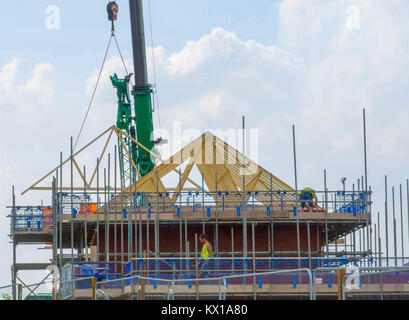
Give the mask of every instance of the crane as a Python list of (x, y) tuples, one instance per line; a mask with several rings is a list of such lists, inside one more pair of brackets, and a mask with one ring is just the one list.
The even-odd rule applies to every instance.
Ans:
[[(153, 136), (152, 103), (152, 85), (149, 84), (147, 70), (145, 40), (143, 14), (142, 0), (129, 0), (133, 53), (134, 73), (126, 75), (124, 79), (119, 79), (117, 75), (111, 77), (112, 85), (116, 88), (118, 100), (117, 127), (122, 130), (145, 147), (145, 149), (136, 144), (133, 140), (124, 135), (118, 145), (120, 174), (122, 188), (126, 188), (136, 181), (137, 173), (133, 165), (134, 164), (142, 177), (152, 171), (155, 165), (150, 153), (146, 149), (153, 151), (155, 144)], [(112, 23), (112, 27), (117, 18), (118, 10), (118, 4), (114, 1), (110, 1), (107, 6), (108, 18)], [(134, 78), (134, 85), (131, 92), (134, 101), (133, 108), (129, 92), (129, 85), (133, 74)], [(124, 149), (126, 145), (128, 151)]]

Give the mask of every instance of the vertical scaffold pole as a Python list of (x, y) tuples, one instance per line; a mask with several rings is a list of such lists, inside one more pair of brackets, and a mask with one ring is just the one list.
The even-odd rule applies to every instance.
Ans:
[(325, 169), (324, 172), (324, 183), (325, 201), (325, 235), (326, 251), (327, 255), (329, 254), (329, 250), (328, 227), (328, 199), (327, 180), (327, 173)]
[(63, 236), (62, 238), (63, 232), (63, 206), (62, 202), (63, 192), (63, 165), (62, 166), (63, 158), (63, 154), (64, 153), (60, 152), (60, 178), (59, 182), (60, 186), (59, 207), (59, 222), (60, 230), (59, 235), (60, 251), (59, 264), (59, 268), (62, 268), (63, 264), (63, 250), (64, 252), (63, 243)]
[[(407, 190), (407, 203), (408, 219), (408, 228), (409, 226), (409, 179), (406, 180)], [(409, 237), (409, 230), (408, 232), (408, 239)]]
[(12, 296), (13, 300), (16, 300), (17, 296), (16, 288), (17, 282), (16, 258), (16, 250), (15, 231), (16, 217), (15, 196), (15, 190), (14, 192), (15, 187), (13, 185), (12, 188), (12, 204), (11, 225), (11, 230), (13, 249), (13, 263), (11, 268), (12, 280)]
[(97, 240), (97, 262), (100, 261), (100, 235), (99, 216), (100, 216), (99, 203), (100, 198), (99, 195), (99, 160), (97, 157), (97, 169), (96, 167), (97, 172), (96, 176), (97, 186), (97, 228), (96, 232)]
[(401, 229), (401, 246), (402, 262), (402, 266), (404, 266), (404, 231), (403, 227), (404, 223), (403, 216), (403, 203), (402, 188), (402, 184), (400, 184), (400, 205), (401, 223), (400, 221)]
[(215, 254), (216, 252), (215, 256), (218, 257), (219, 247), (219, 232), (218, 227), (219, 229), (218, 212), (218, 186), (217, 173), (215, 173), (215, 197), (216, 201), (215, 214)]
[(295, 125), (294, 124), (292, 128), (293, 136), (293, 144), (294, 164), (294, 168), (295, 186), (295, 190), (296, 196), (295, 194), (296, 204), (296, 221), (297, 227), (296, 225), (297, 231), (297, 246), (298, 266), (299, 270), (301, 265), (300, 262), (300, 229), (299, 222), (298, 201), (298, 187), (297, 170), (296, 149)]
[(243, 129), (242, 138), (243, 147), (242, 164), (242, 177), (243, 181), (242, 188), (242, 217), (243, 239), (243, 257), (247, 257), (248, 252), (247, 245), (247, 217), (245, 201), (246, 186), (245, 183), (246, 183), (245, 176), (246, 175), (245, 170), (245, 141), (246, 137), (245, 128), (245, 116), (243, 116), (242, 121), (242, 131)]
[[(73, 266), (74, 262), (74, 225), (73, 221), (74, 217), (74, 213), (73, 198), (74, 198), (73, 191), (73, 137), (71, 137), (70, 157), (70, 162), (71, 170), (70, 174), (71, 178), (70, 184), (71, 182), (71, 210), (70, 214), (71, 240), (71, 263)], [(71, 269), (74, 270), (74, 268)]]
[(155, 172), (156, 186), (156, 192), (155, 211), (155, 224), (154, 228), (155, 246), (155, 255), (157, 259), (159, 256), (160, 251), (159, 246), (159, 213), (158, 209), (159, 203), (159, 181), (158, 172), (155, 168), (154, 174)]
[[(202, 173), (201, 172), (202, 184), (202, 188), (201, 192), (202, 196), (202, 233), (205, 234), (205, 216), (204, 199), (204, 177)], [(203, 150), (202, 152), (204, 152)]]
[(398, 260), (397, 253), (397, 232), (395, 207), (395, 188), (393, 185), (392, 190), (392, 197), (393, 215), (393, 228), (394, 246), (394, 254), (395, 268), (397, 265)]
[(109, 249), (108, 236), (109, 230), (107, 230), (108, 223), (107, 222), (109, 214), (109, 212), (107, 206), (108, 199), (107, 198), (107, 175), (106, 168), (104, 168), (104, 230), (105, 256), (105, 261), (108, 262), (109, 260)]
[(110, 253), (111, 255), (110, 249), (111, 251), (110, 244), (110, 227), (111, 205), (110, 199), (111, 179), (111, 155), (112, 154), (108, 153), (108, 159), (107, 180), (107, 187), (106, 185), (107, 191), (107, 197), (105, 205), (108, 209), (107, 208), (106, 223), (107, 244), (107, 260), (109, 263), (110, 259)]
[[(270, 208), (271, 228), (270, 236), (271, 246), (271, 256), (274, 257), (274, 216), (273, 197), (273, 189), (272, 191), (273, 183), (273, 176), (271, 173), (270, 178), (270, 204), (271, 210)], [(282, 190), (281, 192), (283, 192)]]
[(366, 218), (367, 234), (366, 239), (367, 237), (367, 247), (368, 251), (370, 250), (369, 246), (370, 242), (370, 228), (369, 224), (368, 203), (368, 176), (367, 171), (368, 173), (367, 166), (367, 142), (366, 121), (366, 111), (364, 107), (363, 112), (363, 124), (364, 144), (364, 160), (365, 180), (365, 208)]
[(385, 242), (386, 248), (386, 266), (389, 266), (389, 248), (388, 223), (388, 200), (387, 175), (385, 175), (385, 238), (386, 244)]
[(57, 179), (53, 179), (52, 188), (52, 206), (53, 226), (53, 236), (52, 249), (53, 253), (52, 256), (53, 256), (52, 260), (54, 265), (57, 265), (58, 261), (57, 260), (57, 256), (58, 236), (58, 231), (57, 210), (57, 198), (58, 178), (58, 170), (56, 170), (56, 173)]
[[(132, 165), (129, 165), (129, 170), (130, 184), (128, 188), (128, 196), (129, 202), (127, 218), (128, 227), (127, 228), (128, 253), (128, 261), (131, 261), (132, 257), (133, 247), (133, 236), (132, 227), (133, 205), (132, 190), (132, 186), (134, 179), (134, 174), (133, 176), (134, 171)], [(147, 250), (148, 258), (150, 253), (149, 250), (149, 246)]]
[[(85, 243), (85, 258), (87, 262), (89, 262), (88, 247), (88, 217), (89, 211), (87, 207), (86, 213), (86, 217), (84, 225), (85, 229), (85, 233), (84, 237)], [(84, 174), (83, 172), (84, 178), (84, 194), (85, 200), (90, 206), (90, 201), (88, 201), (86, 187), (87, 189), (86, 182), (86, 168), (84, 165)]]
[(117, 149), (115, 145), (114, 152), (114, 222), (115, 220), (114, 225), (115, 225), (114, 230), (114, 259), (116, 263), (118, 260), (117, 254), (118, 252), (117, 244), (118, 240), (117, 233)]
[(379, 258), (378, 266), (381, 267), (382, 267), (382, 249), (381, 244), (380, 223), (380, 214), (378, 211), (378, 238), (375, 240), (378, 241), (378, 260)]

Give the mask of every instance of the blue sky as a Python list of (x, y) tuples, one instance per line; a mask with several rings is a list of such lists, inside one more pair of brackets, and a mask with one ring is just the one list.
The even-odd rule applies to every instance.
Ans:
[[(292, 162), (291, 125), (296, 124), (299, 171), (299, 185), (323, 189), (323, 170), (327, 169), (330, 189), (340, 189), (340, 178), (346, 175), (349, 187), (363, 174), (362, 107), (367, 108), (368, 132), (369, 182), (375, 192), (375, 211), (383, 209), (383, 174), (388, 174), (393, 185), (405, 184), (409, 171), (409, 112), (408, 105), (409, 41), (408, 2), (396, 0), (315, 0), (259, 0), (255, 1), (233, 0), (151, 0), (151, 10), (157, 83), (162, 127), (170, 130), (174, 121), (181, 121), (184, 129), (195, 128), (199, 130), (239, 128), (242, 114), (247, 116), (248, 127), (258, 129), (260, 137), (259, 163), (289, 184), (294, 185)], [(15, 184), (18, 193), (58, 163), (60, 150), (67, 154), (70, 136), (77, 134), (83, 118), (110, 33), (110, 26), (106, 18), (106, 1), (38, 1), (21, 0), (8, 3), (7, 13), (0, 21), (3, 32), (0, 54), (0, 178), (0, 204), (3, 208), (10, 203), (10, 185)], [(107, 77), (115, 72), (124, 73), (116, 52), (112, 46), (98, 92), (80, 143), (85, 143), (112, 124), (116, 118), (115, 94)], [(126, 60), (130, 66), (131, 48), (127, 0), (119, 0), (120, 12), (117, 27), (117, 36)], [(0, 275), (9, 273), (11, 253), (8, 243), (8, 222), (5, 211), (0, 221), (0, 245), (6, 257), (0, 266)], [(48, 5), (56, 5), (60, 8), (61, 25), (59, 30), (48, 30), (45, 26)], [(150, 78), (153, 82), (148, 2), (144, 0)], [(48, 201), (48, 194), (32, 194), (18, 200), (23, 203)], [(22, 249), (22, 259), (33, 251)], [(158, 115), (154, 114), (155, 127), (158, 127)], [(38, 259), (44, 261), (44, 253), (39, 252)], [(8, 278), (0, 278), (0, 284), (8, 282)]]

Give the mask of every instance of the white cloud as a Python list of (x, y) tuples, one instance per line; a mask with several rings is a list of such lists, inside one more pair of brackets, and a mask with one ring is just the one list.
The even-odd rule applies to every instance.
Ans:
[(0, 91), (6, 92), (10, 92), (12, 88), (16, 78), (17, 72), (18, 67), (21, 61), (20, 59), (14, 58), (13, 60), (6, 64), (2, 66), (0, 74)]
[(4, 112), (7, 107), (21, 111), (34, 111), (35, 108), (45, 108), (49, 109), (53, 107), (55, 91), (54, 88), (54, 84), (51, 78), (52, 72), (56, 70), (54, 68), (51, 64), (45, 63), (39, 63), (34, 65), (32, 73), (29, 79), (22, 85), (16, 84), (19, 68), (21, 66), (22, 60), (15, 58), (2, 66), (0, 74), (0, 96), (2, 103), (2, 108)]
[(182, 50), (169, 56), (164, 62), (166, 69), (170, 75), (186, 76), (197, 70), (203, 66), (211, 66), (214, 61), (222, 61), (228, 64), (236, 63), (240, 61), (243, 63), (249, 63), (252, 59), (261, 62), (273, 63), (285, 67), (292, 66), (296, 66), (300, 63), (295, 56), (275, 46), (267, 46), (252, 40), (244, 41), (237, 36), (234, 32), (230, 32), (220, 28), (215, 28), (210, 33), (205, 35), (197, 41), (188, 41)]

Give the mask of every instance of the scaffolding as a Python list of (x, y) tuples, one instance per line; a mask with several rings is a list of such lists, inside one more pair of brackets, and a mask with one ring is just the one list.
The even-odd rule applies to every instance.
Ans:
[[(400, 257), (397, 251), (397, 234), (395, 202), (395, 192), (393, 188), (394, 255), (389, 254), (388, 236), (386, 239), (386, 257), (382, 251), (379, 212), (376, 221), (372, 213), (372, 193), (365, 176), (360, 177), (350, 190), (328, 190), (325, 169), (323, 190), (313, 190), (317, 200), (307, 200), (302, 196), (305, 191), (298, 189), (295, 141), (295, 129), (293, 128), (295, 187), (291, 187), (212, 133), (206, 132), (165, 161), (151, 151), (151, 156), (158, 159), (154, 170), (142, 177), (133, 164), (138, 179), (125, 188), (118, 179), (117, 145), (113, 146), (114, 156), (112, 162), (109, 144), (115, 134), (120, 142), (125, 137), (144, 147), (117, 127), (110, 127), (78, 151), (74, 152), (71, 138), (71, 154), (65, 161), (60, 153), (60, 164), (22, 193), (37, 190), (50, 192), (50, 206), (21, 206), (16, 204), (14, 189), (11, 210), (11, 237), (13, 245), (12, 288), (16, 287), (19, 270), (41, 270), (51, 264), (58, 267), (65, 287), (60, 283), (57, 293), (74, 297), (77, 289), (88, 293), (93, 284), (90, 278), (98, 279), (98, 283), (113, 282), (122, 286), (120, 293), (129, 290), (135, 294), (134, 281), (156, 286), (153, 281), (161, 281), (170, 288), (170, 281), (188, 282), (184, 297), (198, 297), (199, 290), (192, 293), (192, 282), (205, 284), (204, 278), (210, 281), (236, 277), (251, 287), (262, 287), (263, 281), (273, 284), (269, 277), (255, 275), (288, 271), (277, 284), (298, 286), (307, 285), (305, 277), (294, 277), (294, 270), (307, 269), (311, 272), (324, 268), (344, 268), (354, 265), (363, 268), (405, 268), (409, 260), (402, 251)], [(51, 262), (42, 264), (16, 263), (16, 245), (43, 243), (53, 249)], [(98, 140), (104, 143), (92, 171), (80, 167), (77, 157)], [(201, 233), (206, 233), (214, 248), (214, 257), (203, 272), (198, 239)], [(166, 187), (165, 181), (172, 173), (176, 186)], [(403, 189), (400, 185), (401, 216), (403, 216)], [(217, 284), (208, 295), (216, 294), (221, 287)], [(64, 170), (71, 176), (63, 182)], [(105, 155), (107, 166), (100, 168)], [(200, 181), (192, 173), (196, 167)], [(385, 176), (385, 189), (387, 197), (387, 181)], [(238, 295), (246, 295), (248, 288)], [(154, 290), (147, 296), (155, 297)], [(291, 288), (287, 287), (287, 294), (291, 294)], [(388, 221), (387, 209), (384, 217)]]

